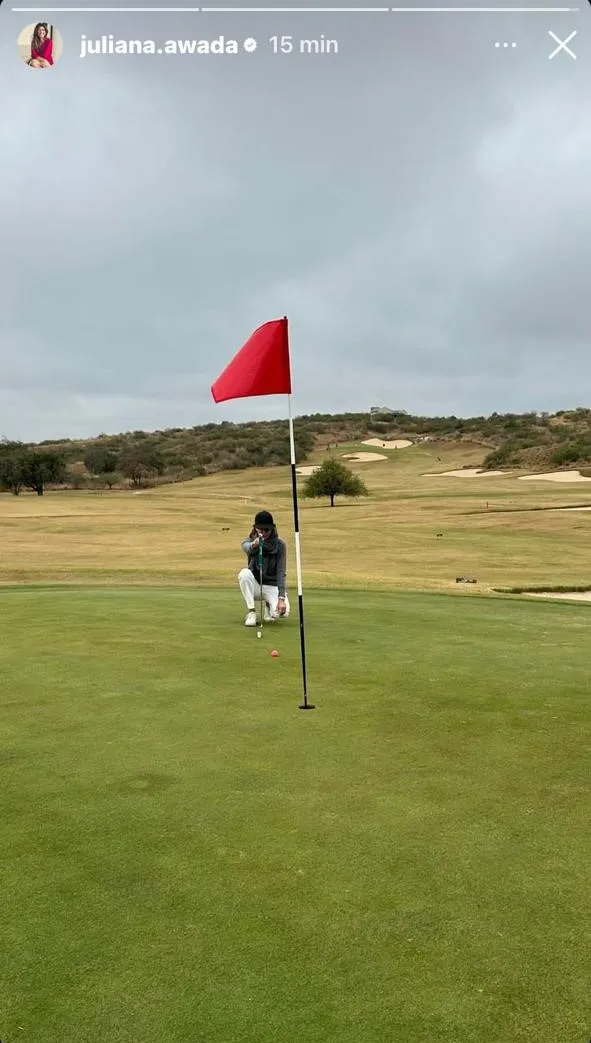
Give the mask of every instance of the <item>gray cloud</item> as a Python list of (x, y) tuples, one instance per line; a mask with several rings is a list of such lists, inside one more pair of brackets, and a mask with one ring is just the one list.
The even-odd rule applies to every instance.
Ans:
[[(548, 28), (566, 37), (576, 16), (234, 15), (204, 16), (60, 15), (65, 54), (53, 71), (36, 73), (20, 65), (13, 42), (27, 17), (1, 11), (0, 90), (10, 101), (0, 116), (0, 201), (4, 248), (0, 261), (0, 357), (4, 374), (0, 434), (30, 439), (284, 415), (285, 403), (274, 398), (213, 405), (208, 387), (256, 325), (285, 313), (290, 316), (295, 412), (358, 410), (382, 402), (414, 412), (464, 415), (505, 409), (556, 408), (579, 403), (580, 388), (591, 373), (586, 340), (591, 323), (590, 297), (584, 284), (591, 229), (591, 131), (587, 115), (585, 36), (591, 21), (580, 16), (579, 62), (561, 55), (549, 63)], [(80, 33), (94, 38), (109, 32), (120, 38), (258, 37), (256, 55), (191, 57), (78, 57)], [(339, 56), (273, 55), (263, 41), (280, 33), (339, 38)], [(494, 39), (518, 41), (515, 52), (494, 49)]]

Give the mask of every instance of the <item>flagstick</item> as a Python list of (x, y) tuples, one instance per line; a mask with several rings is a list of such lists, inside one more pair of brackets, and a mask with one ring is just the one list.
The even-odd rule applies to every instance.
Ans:
[(301, 654), (304, 702), (298, 707), (303, 710), (313, 709), (316, 707), (308, 703), (307, 698), (306, 657), (301, 568), (299, 526), (296, 469), (296, 460), (293, 421), (291, 407), (291, 396), (288, 394), (288, 407), (291, 465), (294, 522), (297, 582), (299, 614)]

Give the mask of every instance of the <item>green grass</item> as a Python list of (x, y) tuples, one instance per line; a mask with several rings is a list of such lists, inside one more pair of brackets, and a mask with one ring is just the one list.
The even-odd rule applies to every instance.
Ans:
[(0, 1040), (4, 1043), (394, 1043), (527, 1043), (540, 1040), (586, 1043), (589, 1036), (589, 932), (588, 607), (568, 604), (439, 595), (309, 591), (306, 597), (311, 713), (300, 712), (298, 619), (283, 623), (261, 641), (243, 627), (238, 591), (38, 588), (2, 591), (1, 868)]

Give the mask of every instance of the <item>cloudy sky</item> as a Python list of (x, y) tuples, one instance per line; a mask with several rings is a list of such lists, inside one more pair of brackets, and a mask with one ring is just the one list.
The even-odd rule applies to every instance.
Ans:
[[(367, 409), (379, 403), (426, 415), (557, 409), (589, 404), (591, 307), (591, 129), (589, 88), (591, 7), (572, 14), (197, 13), (61, 13), (53, 16), (64, 41), (63, 56), (52, 70), (32, 71), (18, 56), (16, 40), (22, 28), (42, 15), (13, 12), (5, 0), (0, 10), (0, 269), (0, 436), (29, 440), (283, 416), (286, 403), (279, 397), (213, 405), (209, 386), (258, 324), (287, 313), (290, 319), (295, 414)], [(258, 38), (257, 52), (237, 55), (80, 56), (80, 35), (121, 39)], [(337, 39), (339, 55), (272, 54), (269, 37)], [(563, 51), (550, 61), (551, 29), (563, 40), (576, 28), (575, 62)]]

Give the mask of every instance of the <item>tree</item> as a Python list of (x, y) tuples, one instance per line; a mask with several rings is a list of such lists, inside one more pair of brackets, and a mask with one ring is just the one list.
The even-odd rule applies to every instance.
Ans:
[(19, 495), (23, 485), (23, 473), (22, 460), (26, 450), (22, 443), (3, 440), (0, 449), (0, 485), (3, 490), (9, 490), (15, 495)]
[(7, 490), (18, 496), (22, 487), (22, 471), (18, 459), (14, 456), (6, 456), (2, 460), (0, 464), (0, 483), (3, 490)]
[(144, 443), (130, 446), (122, 451), (118, 462), (119, 468), (124, 476), (131, 479), (134, 486), (139, 487), (146, 480), (153, 476), (162, 474), (165, 468), (162, 458), (157, 448)]
[(329, 497), (331, 507), (333, 507), (335, 496), (357, 497), (370, 495), (363, 481), (341, 462), (333, 459), (327, 460), (310, 475), (305, 484), (303, 494), (307, 498), (314, 498)]
[(84, 455), (84, 464), (89, 472), (96, 475), (115, 472), (117, 464), (117, 458), (116, 454), (101, 446), (89, 446)]
[(581, 444), (574, 442), (567, 442), (558, 447), (551, 455), (551, 463), (559, 467), (570, 463), (574, 463), (586, 458), (588, 454), (585, 449)]
[(83, 461), (77, 461), (70, 464), (68, 467), (69, 476), (72, 486), (75, 490), (79, 490), (85, 487), (88, 475), (86, 467)]
[(50, 482), (57, 483), (64, 481), (67, 473), (65, 460), (61, 454), (54, 452), (47, 452), (31, 450), (25, 450), (20, 457), (22, 472), (22, 485), (36, 492), (39, 496), (43, 495), (45, 484)]

